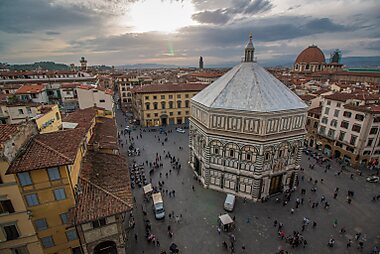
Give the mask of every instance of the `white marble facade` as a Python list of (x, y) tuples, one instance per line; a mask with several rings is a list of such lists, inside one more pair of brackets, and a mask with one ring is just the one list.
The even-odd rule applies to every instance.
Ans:
[[(305, 133), (307, 106), (294, 94), (278, 81), (270, 82), (274, 77), (251, 60), (240, 65), (253, 65), (234, 68), (207, 88), (196, 95), (192, 100), (189, 132), (190, 160), (191, 165), (205, 187), (216, 190), (231, 193), (254, 200), (259, 200), (268, 196), (285, 190), (293, 186), (297, 177)], [(241, 97), (229, 98), (234, 95), (238, 96), (234, 90), (240, 90), (244, 88), (249, 97), (243, 98), (249, 102), (241, 102)], [(268, 94), (250, 92), (249, 89), (263, 91), (266, 87)], [(276, 97), (283, 96), (287, 98), (271, 98), (271, 104), (263, 98), (272, 96)], [(286, 102), (272, 105), (277, 101), (285, 100)], [(252, 83), (252, 88), (247, 84), (247, 80)], [(257, 71), (262, 78), (257, 78)], [(255, 100), (257, 96), (261, 96), (259, 100)], [(226, 79), (226, 75), (232, 77)], [(214, 108), (215, 103), (219, 104)]]

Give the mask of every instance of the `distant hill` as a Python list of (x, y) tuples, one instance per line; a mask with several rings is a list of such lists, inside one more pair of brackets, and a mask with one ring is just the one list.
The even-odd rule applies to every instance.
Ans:
[[(348, 67), (380, 67), (380, 56), (364, 57), (344, 57), (343, 55), (342, 62), (343, 64)], [(258, 61), (260, 64), (266, 67), (273, 67), (277, 66), (290, 67), (295, 63), (293, 61), (289, 61), (289, 57), (285, 58), (282, 58), (267, 60)], [(329, 62), (329, 59), (326, 59), (327, 62)], [(295, 55), (294, 60), (296, 57)]]
[(45, 62), (36, 62), (32, 64), (7, 64), (7, 68), (8, 68), (11, 70), (34, 70), (38, 69), (47, 70), (68, 70), (69, 68), (69, 66), (65, 64), (58, 63), (47, 61)]
[(118, 69), (150, 69), (167, 68), (178, 68), (181, 66), (175, 65), (171, 65), (159, 64), (151, 63), (147, 63), (145, 64), (134, 64), (120, 65), (115, 67)]
[(342, 62), (344, 64), (349, 67), (380, 67), (380, 56), (374, 56), (372, 57), (343, 57)]

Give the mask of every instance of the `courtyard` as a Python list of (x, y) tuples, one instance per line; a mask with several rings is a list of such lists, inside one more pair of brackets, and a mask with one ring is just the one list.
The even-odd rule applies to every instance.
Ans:
[[(364, 243), (363, 253), (368, 253), (380, 243), (380, 222), (377, 217), (380, 206), (380, 200), (372, 201), (372, 197), (380, 194), (380, 183), (366, 183), (366, 173), (361, 176), (355, 175), (350, 179), (351, 171), (344, 171), (338, 175), (340, 165), (333, 161), (330, 169), (325, 172), (325, 168), (316, 164), (313, 170), (309, 168), (309, 164), (315, 164), (315, 160), (303, 154), (301, 166), (306, 170), (299, 172), (300, 183), (296, 191), (292, 193), (289, 203), (284, 206), (282, 202), (284, 194), (279, 194), (263, 203), (256, 203), (238, 198), (234, 210), (230, 215), (236, 218), (235, 222), (236, 226), (233, 232), (236, 239), (235, 244), (235, 253), (243, 253), (242, 245), (247, 253), (275, 253), (282, 249), (286, 250), (290, 253), (359, 253), (358, 242), (354, 238), (356, 233), (361, 233), (359, 240)], [(135, 145), (141, 152), (140, 156), (129, 157), (129, 164), (134, 160), (140, 165), (148, 161), (153, 162), (158, 152), (162, 159), (163, 167), (155, 171), (152, 175), (152, 184), (158, 187), (158, 181), (165, 181), (163, 190), (175, 191), (175, 198), (163, 193), (166, 215), (166, 219), (158, 221), (153, 217), (152, 202), (146, 203), (147, 217), (143, 216), (142, 205), (144, 201), (143, 189), (136, 186), (133, 191), (136, 201), (133, 213), (136, 223), (135, 228), (129, 231), (127, 253), (132, 254), (149, 253), (158, 253), (162, 250), (168, 252), (171, 242), (177, 244), (181, 253), (231, 253), (230, 249), (226, 250), (222, 244), (225, 240), (230, 247), (230, 235), (225, 232), (218, 233), (217, 217), (224, 212), (223, 205), (226, 194), (201, 187), (187, 162), (189, 157), (188, 144), (188, 129), (185, 134), (176, 132), (174, 126), (168, 126), (164, 129), (171, 132), (166, 135), (151, 131), (138, 128), (130, 133)], [(307, 247), (300, 246), (293, 248), (278, 236), (278, 227), (273, 225), (275, 220), (284, 224), (283, 230), (286, 236), (292, 235), (294, 231), (299, 231), (307, 242)], [(150, 219), (152, 230), (160, 244), (160, 247), (146, 241), (144, 219)], [(179, 159), (182, 167), (179, 171), (175, 170), (169, 171), (172, 167), (169, 159), (165, 158), (164, 150)], [(118, 128), (123, 130), (127, 124), (126, 118), (118, 110), (116, 114)], [(301, 232), (304, 217), (317, 224), (313, 228), (311, 223)], [(348, 190), (355, 192), (350, 205), (346, 200)], [(173, 212), (176, 216), (183, 215), (179, 222), (169, 218), (168, 214)], [(321, 202), (322, 195), (329, 204), (329, 208), (325, 209)], [(327, 243), (331, 237), (336, 241), (334, 247), (328, 247)], [(304, 200), (302, 204), (296, 209), (296, 198)], [(171, 239), (167, 233), (169, 224), (174, 235)], [(339, 188), (337, 199), (333, 198), (335, 188)], [(145, 165), (145, 172), (149, 179), (149, 165)], [(348, 239), (352, 239), (352, 247), (346, 248)], [(127, 145), (123, 145), (123, 152), (127, 151)], [(312, 204), (317, 202), (319, 206), (312, 208)], [(306, 193), (302, 196), (301, 189), (305, 189)], [(317, 188), (315, 192), (310, 192), (313, 187)], [(122, 140), (128, 140), (127, 134)], [(162, 144), (165, 137), (169, 139)], [(313, 182), (318, 179), (317, 185)], [(345, 232), (340, 232), (343, 227)], [(295, 209), (291, 214), (291, 208)], [(336, 222), (336, 227), (332, 226)]]

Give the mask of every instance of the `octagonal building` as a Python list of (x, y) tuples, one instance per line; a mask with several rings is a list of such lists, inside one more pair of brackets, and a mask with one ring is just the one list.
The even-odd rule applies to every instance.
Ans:
[(303, 144), (307, 111), (307, 105), (294, 93), (262, 67), (254, 61), (254, 50), (251, 34), (249, 42), (246, 47), (244, 61), (229, 71), (191, 99), (191, 114), (189, 130), (190, 164), (204, 186), (208, 188), (233, 194), (256, 201), (293, 187), (297, 178)]

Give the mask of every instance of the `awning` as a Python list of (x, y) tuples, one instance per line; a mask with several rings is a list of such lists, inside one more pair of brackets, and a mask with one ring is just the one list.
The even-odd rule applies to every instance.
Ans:
[(233, 221), (231, 217), (230, 218), (229, 214), (224, 214), (220, 216), (219, 215), (219, 219), (223, 225), (225, 225), (233, 223)]
[(144, 194), (147, 194), (153, 191), (152, 186), (152, 184), (147, 184), (149, 185), (145, 185), (143, 188), (144, 192)]

